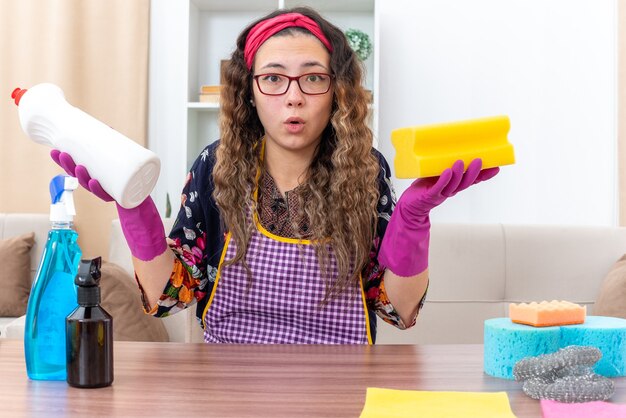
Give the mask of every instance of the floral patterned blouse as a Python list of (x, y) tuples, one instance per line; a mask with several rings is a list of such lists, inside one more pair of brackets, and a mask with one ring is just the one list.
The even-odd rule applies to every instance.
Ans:
[[(181, 196), (181, 207), (168, 239), (169, 246), (176, 256), (174, 267), (169, 281), (156, 305), (151, 308), (147, 305), (144, 297), (144, 308), (147, 313), (160, 317), (165, 317), (187, 308), (196, 303), (196, 317), (201, 325), (203, 312), (213, 289), (224, 244), (225, 232), (222, 228), (219, 210), (213, 198), (214, 186), (212, 176), (216, 150), (219, 145), (219, 140), (204, 149), (189, 171)], [(367, 305), (370, 315), (371, 336), (375, 338), (376, 324), (375, 317), (370, 313), (374, 312), (385, 321), (401, 329), (405, 329), (415, 324), (417, 313), (411, 324), (405, 325), (386, 295), (383, 278), (385, 269), (380, 266), (377, 260), (377, 253), (395, 204), (395, 196), (390, 177), (390, 169), (384, 157), (377, 150), (372, 149), (380, 164), (380, 172), (378, 178), (380, 197), (377, 209), (379, 216), (376, 236), (372, 245), (369, 262), (363, 269), (361, 274), (363, 281)], [(289, 235), (294, 235), (290, 214), (293, 210), (282, 208), (274, 183), (269, 174), (264, 174), (260, 182), (261, 188), (259, 206), (261, 224), (268, 230), (278, 230)], [(288, 209), (290, 203), (299, 201), (289, 197), (289, 193), (297, 192), (298, 187), (288, 193), (283, 203)], [(298, 225), (300, 236), (306, 235), (307, 229), (306, 221)], [(425, 297), (419, 303), (418, 313), (422, 307)]]

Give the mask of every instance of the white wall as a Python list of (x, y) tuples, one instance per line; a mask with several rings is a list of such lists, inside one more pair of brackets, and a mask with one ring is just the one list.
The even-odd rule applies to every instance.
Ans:
[(161, 215), (165, 215), (166, 194), (169, 193), (172, 210), (172, 216), (176, 216), (180, 200), (180, 195), (188, 168), (186, 159), (187, 113), (187, 96), (186, 92), (188, 72), (186, 64), (188, 57), (189, 6), (187, 2), (164, 0), (151, 0), (150, 17), (149, 93), (148, 126), (148, 145), (161, 159), (161, 172), (155, 188), (151, 194)]
[[(389, 139), (393, 128), (503, 114), (509, 115), (511, 122), (510, 140), (515, 147), (517, 163), (503, 168), (496, 178), (454, 197), (433, 212), (432, 220), (439, 221), (617, 225), (616, 170), (616, 107), (617, 103), (616, 56), (616, 0), (384, 0), (377, 2), (377, 44), (379, 60), (379, 148), (392, 164), (394, 152)], [(410, 182), (396, 181), (398, 196)]]

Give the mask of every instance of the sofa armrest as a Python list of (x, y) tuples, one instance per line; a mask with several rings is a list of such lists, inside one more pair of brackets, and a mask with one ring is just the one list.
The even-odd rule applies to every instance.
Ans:
[(13, 320), (13, 321), (6, 325), (3, 335), (5, 338), (12, 339), (23, 339), (25, 330), (25, 315), (20, 317)]

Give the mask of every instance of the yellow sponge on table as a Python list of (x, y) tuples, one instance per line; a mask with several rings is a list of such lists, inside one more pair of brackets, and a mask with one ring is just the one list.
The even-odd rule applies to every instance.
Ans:
[(515, 160), (513, 147), (508, 141), (507, 137), (510, 127), (509, 117), (505, 116), (498, 116), (457, 122), (410, 127), (393, 130), (391, 134), (391, 140), (396, 152), (394, 163), (396, 178), (418, 178), (436, 176), (440, 175), (445, 169), (452, 167), (453, 163), (458, 160), (463, 160), (466, 168), (473, 159), (482, 158), (483, 168), (514, 164)]

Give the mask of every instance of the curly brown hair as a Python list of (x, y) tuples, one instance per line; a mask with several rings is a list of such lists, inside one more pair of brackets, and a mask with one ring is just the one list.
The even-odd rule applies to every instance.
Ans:
[[(317, 23), (333, 47), (329, 64), (334, 77), (333, 101), (330, 122), (323, 132), (321, 141), (310, 165), (303, 195), (308, 197), (302, 208), (309, 220), (310, 231), (326, 286), (324, 302), (349, 286), (358, 285), (361, 270), (368, 261), (376, 228), (379, 193), (377, 182), (379, 164), (372, 151), (373, 135), (367, 124), (368, 112), (368, 99), (362, 86), (363, 72), (362, 65), (349, 45), (343, 32), (310, 8), (300, 7), (276, 11), (250, 24), (238, 37), (237, 46), (225, 70), (223, 87), (221, 92), (220, 143), (216, 152), (216, 162), (213, 173), (215, 187), (214, 198), (220, 210), (225, 229), (229, 231), (237, 244), (235, 258), (225, 261), (226, 265), (242, 262), (251, 280), (245, 257), (249, 240), (254, 227), (249, 216), (257, 210), (254, 195), (257, 172), (262, 168), (260, 143), (264, 134), (264, 129), (252, 104), (252, 75), (246, 66), (243, 53), (248, 32), (260, 21), (285, 13), (299, 13), (309, 17)], [(339, 276), (334, 280), (328, 273), (331, 252), (335, 255)], [(301, 32), (302, 28), (288, 28), (273, 36), (281, 36)]]

